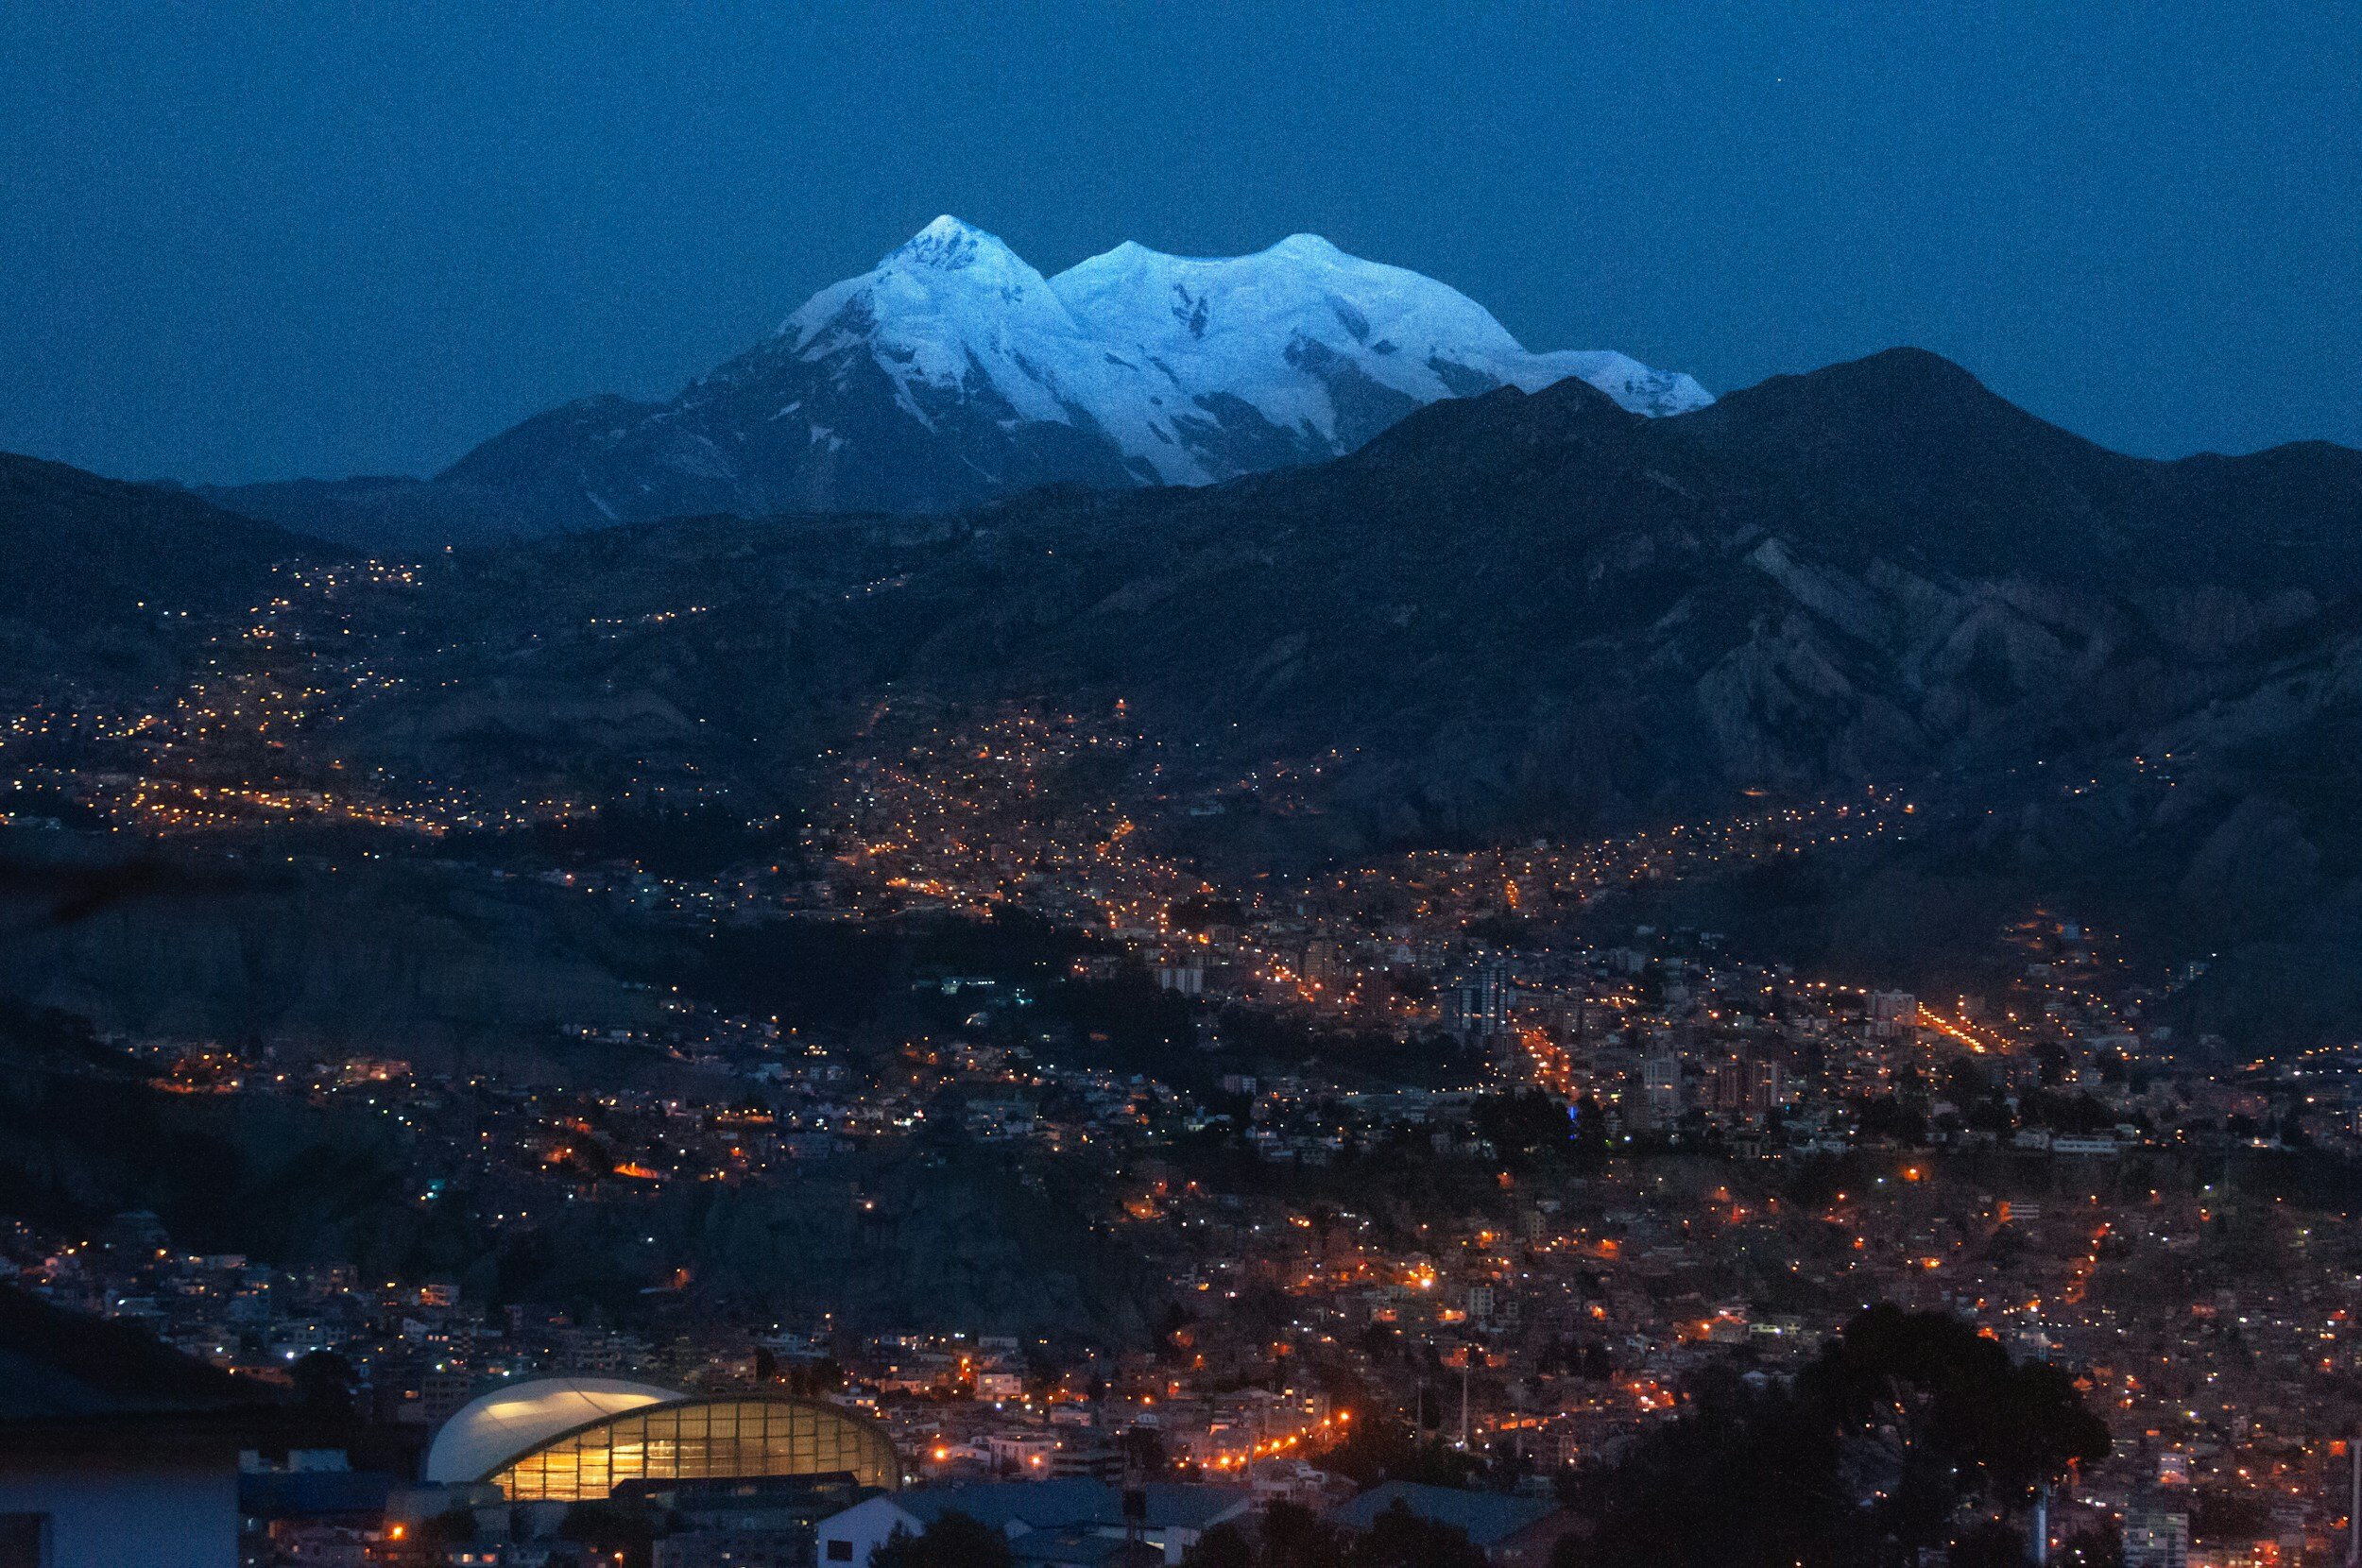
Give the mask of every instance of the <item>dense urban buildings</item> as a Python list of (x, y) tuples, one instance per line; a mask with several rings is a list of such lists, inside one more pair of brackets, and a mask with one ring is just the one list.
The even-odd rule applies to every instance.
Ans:
[[(366, 1129), (413, 1227), (457, 1211), (495, 1250), (450, 1273), (384, 1278), (353, 1260), (190, 1253), (154, 1213), (120, 1212), (94, 1230), (19, 1220), (6, 1245), (21, 1290), (145, 1334), (282, 1399), (328, 1398), (378, 1451), (248, 1450), (243, 1474), (251, 1560), (568, 1561), (598, 1504), (655, 1519), (657, 1562), (813, 1550), (840, 1513), (870, 1546), (997, 1484), (1104, 1487), (1031, 1526), (1038, 1540), (1146, 1541), (1175, 1562), (1213, 1525), (1281, 1501), (1366, 1526), (1393, 1485), (1453, 1480), (1430, 1509), (1500, 1561), (1583, 1560), (1583, 1477), (1684, 1411), (1717, 1370), (1795, 1377), (1871, 1303), (1968, 1321), (2021, 1362), (2060, 1366), (2106, 1430), (2104, 1456), (2062, 1474), (2040, 1518), (2061, 1552), (2224, 1564), (2326, 1560), (2347, 1525), (2346, 1444), (2357, 1417), (2353, 1317), (2362, 1276), (2341, 1198), (2356, 1132), (2351, 1061), (2336, 1052), (2246, 1063), (2149, 1020), (2187, 978), (2128, 973), (2108, 932), (2048, 907), (1990, 934), (2000, 989), (1935, 998), (1749, 960), (1716, 931), (1637, 923), (1602, 930), (1589, 905), (1773, 857), (1806, 860), (1912, 830), (1918, 805), (1880, 790), (1598, 842), (1403, 857), (1234, 889), (1159, 853), (1135, 805), (1040, 810), (1061, 769), (1143, 744), (1117, 723), (1008, 709), (850, 768), (793, 875), (737, 865), (703, 879), (596, 861), (539, 873), (428, 854), (425, 876), (518, 882), (653, 931), (899, 932), (892, 1024), (793, 1025), (665, 990), (629, 1025), (564, 1022), (548, 1045), (646, 1062), (636, 1089), (206, 1038), (88, 1039), (90, 1082), (226, 1115)], [(924, 1213), (942, 1188), (984, 1180), (1031, 1208), (1069, 1206), (1100, 1277), (1027, 1279), (1026, 1248), (984, 1265)], [(698, 1227), (779, 1226), (787, 1216), (824, 1270), (891, 1265), (918, 1287), (885, 1304), (699, 1240)], [(582, 1251), (603, 1277), (545, 1266), (539, 1301), (501, 1285), (522, 1250)], [(164, 830), (252, 844), (269, 828), (172, 821)], [(1227, 790), (1155, 803), (1184, 823), (1226, 805)], [(1160, 1487), (1153, 1528), (1121, 1513), (1125, 1485)], [(1288, 799), (1285, 776), (1242, 785), (1267, 810)]]

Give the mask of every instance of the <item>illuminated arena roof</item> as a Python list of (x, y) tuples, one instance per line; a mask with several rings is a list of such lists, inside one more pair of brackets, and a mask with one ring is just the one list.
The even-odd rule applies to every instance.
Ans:
[(575, 1427), (642, 1406), (683, 1399), (683, 1394), (649, 1385), (594, 1377), (536, 1379), (501, 1388), (475, 1400), (454, 1414), (437, 1432), (427, 1457), (425, 1479), (432, 1483), (464, 1483), (483, 1480), (522, 1454)]
[(691, 1397), (645, 1385), (594, 1378), (558, 1378), (522, 1383), (486, 1395), (456, 1413), (438, 1433), (429, 1453), (425, 1477), (432, 1482), (491, 1482), (514, 1500), (586, 1501), (606, 1498), (621, 1482), (849, 1474), (857, 1485), (896, 1490), (901, 1482), (899, 1460), (883, 1427), (862, 1413), (823, 1402), (763, 1394)]

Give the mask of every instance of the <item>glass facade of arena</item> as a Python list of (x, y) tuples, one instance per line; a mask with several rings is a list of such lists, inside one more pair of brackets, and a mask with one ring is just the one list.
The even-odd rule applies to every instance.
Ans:
[(721, 1398), (684, 1401), (639, 1408), (576, 1428), (530, 1450), (487, 1478), (514, 1501), (585, 1501), (606, 1499), (617, 1484), (632, 1479), (680, 1480), (850, 1474), (860, 1485), (897, 1491), (900, 1482), (899, 1460), (882, 1426), (855, 1412), (823, 1403), (791, 1399)]

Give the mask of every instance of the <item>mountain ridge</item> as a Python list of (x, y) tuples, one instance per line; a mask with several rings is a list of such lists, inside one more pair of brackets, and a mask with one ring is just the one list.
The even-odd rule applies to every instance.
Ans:
[(334, 645), (384, 678), (308, 683), (338, 693), (317, 723), (349, 775), (430, 778), (504, 798), (609, 799), (672, 777), (745, 817), (796, 819), (834, 760), (890, 753), (881, 713), (917, 726), (1014, 705), (1123, 717), (1158, 761), (1138, 803), (1218, 800), (1220, 828), (1179, 823), (1183, 849), (1247, 873), (1402, 847), (1584, 839), (1874, 786), (1919, 802), (1912, 841), (1852, 872), (1770, 875), (1697, 918), (1778, 942), (1810, 931), (1851, 964), (1920, 974), (2053, 895), (2173, 962), (2215, 952), (2223, 1018), (2284, 1019), (2305, 1039), (2362, 1014), (2362, 452), (2323, 443), (2165, 462), (2113, 453), (2016, 410), (1955, 366), (1909, 349), (1776, 382), (1681, 418), (1647, 419), (1580, 381), (1429, 404), (1341, 459), (1189, 488), (1047, 487), (946, 515), (835, 514), (669, 520), (436, 554), (398, 586), (358, 591), (268, 652), (299, 662)]

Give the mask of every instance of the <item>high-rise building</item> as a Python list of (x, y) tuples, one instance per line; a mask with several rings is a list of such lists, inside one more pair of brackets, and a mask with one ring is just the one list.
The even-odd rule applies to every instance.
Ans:
[(2189, 1542), (2188, 1514), (2180, 1506), (2153, 1496), (2137, 1500), (2127, 1509), (2122, 1536), (2122, 1560), (2125, 1568), (2187, 1568)]
[(1648, 1125), (1660, 1128), (1669, 1126), (1678, 1121), (1684, 1110), (1679, 1059), (1670, 1050), (1657, 1050), (1644, 1059), (1641, 1069), (1641, 1112)]
[(1464, 1044), (1483, 1043), (1511, 1031), (1515, 1001), (1515, 986), (1506, 961), (1492, 959), (1446, 987), (1443, 998), (1444, 1027)]
[(1786, 1091), (1785, 1073), (1782, 1064), (1743, 1053), (1714, 1069), (1713, 1102), (1715, 1111), (1727, 1118), (1760, 1122), (1784, 1102)]

